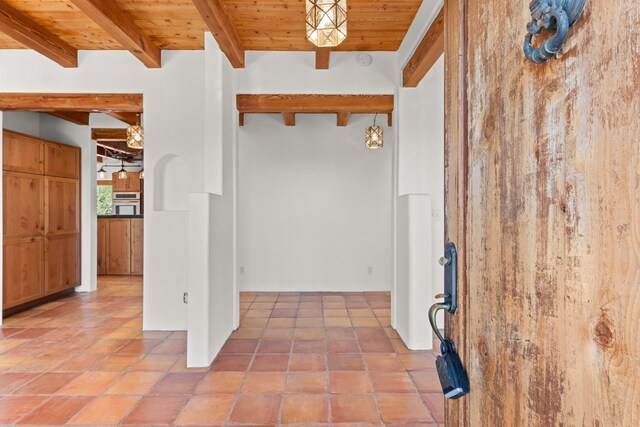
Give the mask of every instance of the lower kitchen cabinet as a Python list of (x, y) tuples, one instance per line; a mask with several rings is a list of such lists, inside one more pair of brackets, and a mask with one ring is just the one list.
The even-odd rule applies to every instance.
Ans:
[(143, 275), (143, 218), (98, 218), (98, 275)]

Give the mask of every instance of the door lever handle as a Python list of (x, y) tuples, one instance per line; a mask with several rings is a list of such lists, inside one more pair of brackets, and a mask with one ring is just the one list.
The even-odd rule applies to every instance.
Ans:
[(437, 325), (436, 320), (436, 316), (438, 311), (443, 310), (450, 312), (451, 304), (447, 301), (443, 302), (436, 303), (431, 306), (429, 310), (429, 321), (432, 328), (434, 332), (442, 344), (445, 340), (440, 331)]

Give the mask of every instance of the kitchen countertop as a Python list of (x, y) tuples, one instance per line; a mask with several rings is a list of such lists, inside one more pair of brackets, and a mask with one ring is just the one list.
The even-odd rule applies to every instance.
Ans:
[(98, 219), (121, 219), (140, 218), (144, 218), (144, 215), (98, 215)]

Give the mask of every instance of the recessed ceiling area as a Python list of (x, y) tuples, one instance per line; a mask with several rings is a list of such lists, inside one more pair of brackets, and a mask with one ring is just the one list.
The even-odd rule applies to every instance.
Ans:
[[(221, 0), (222, 5), (245, 50), (302, 51), (311, 51), (315, 47), (305, 39), (305, 0)], [(158, 48), (174, 50), (195, 50), (204, 48), (203, 33), (210, 30), (191, 0), (116, 0), (115, 2), (145, 35), (149, 37)], [(398, 49), (422, 1), (418, 0), (348, 0), (348, 38), (335, 50), (358, 51), (394, 51)], [(80, 50), (120, 50), (124, 47), (70, 0), (3, 0), (3, 2), (14, 8), (73, 47)], [(0, 32), (0, 49), (18, 49), (26, 47), (5, 34)]]

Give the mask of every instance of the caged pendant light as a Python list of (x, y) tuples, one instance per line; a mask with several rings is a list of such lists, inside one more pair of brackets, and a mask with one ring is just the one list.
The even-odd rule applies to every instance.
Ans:
[(107, 178), (107, 173), (103, 165), (98, 172), (97, 175), (98, 180), (106, 180)]
[(126, 179), (128, 178), (128, 174), (124, 167), (124, 160), (122, 160), (122, 166), (119, 172), (118, 173), (118, 179)]
[(378, 149), (383, 148), (383, 130), (381, 126), (377, 126), (376, 123), (377, 113), (374, 117), (374, 121), (372, 126), (368, 127), (365, 132), (365, 142), (366, 148), (371, 149)]
[(129, 125), (126, 132), (127, 134), (127, 138), (126, 143), (129, 148), (141, 150), (144, 149), (144, 130), (140, 124), (140, 116), (138, 115), (137, 125)]
[(306, 0), (306, 21), (307, 39), (318, 47), (334, 47), (339, 45), (347, 36), (347, 9), (346, 0)]

